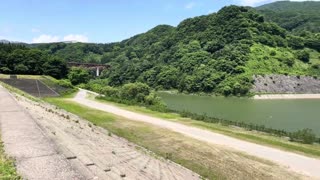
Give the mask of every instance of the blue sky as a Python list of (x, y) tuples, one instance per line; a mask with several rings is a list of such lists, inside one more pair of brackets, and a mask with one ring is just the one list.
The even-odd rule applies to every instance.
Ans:
[(167, 24), (175, 26), (184, 19), (191, 17), (208, 14), (217, 11), (224, 6), (232, 4), (241, 5), (257, 6), (275, 0), (147, 0), (65, 0), (3, 0), (0, 6), (0, 39), (5, 39), (13, 41), (20, 41), (29, 43), (36, 42), (41, 42), (74, 41), (103, 43), (119, 41), (140, 33), (144, 32), (160, 24)]

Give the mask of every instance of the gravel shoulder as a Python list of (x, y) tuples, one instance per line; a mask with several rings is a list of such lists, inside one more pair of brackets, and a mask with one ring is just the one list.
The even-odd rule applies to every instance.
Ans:
[(214, 144), (221, 145), (251, 155), (274, 162), (284, 167), (286, 167), (296, 172), (304, 174), (311, 177), (311, 178), (318, 179), (320, 178), (320, 173), (319, 169), (320, 165), (320, 159), (307, 157), (305, 156), (268, 147), (240, 140), (216, 133), (201, 129), (184, 125), (179, 123), (167, 121), (163, 119), (151, 117), (149, 116), (121, 109), (121, 108), (114, 106), (87, 99), (86, 100), (87, 91), (81, 89), (78, 94), (74, 97), (73, 101), (92, 108), (111, 113), (124, 117), (131, 120), (149, 123), (154, 125), (174, 131), (193, 138), (199, 140)]

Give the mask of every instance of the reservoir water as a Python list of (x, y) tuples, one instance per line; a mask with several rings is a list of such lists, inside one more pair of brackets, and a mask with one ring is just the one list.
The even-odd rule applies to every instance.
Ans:
[(320, 137), (320, 99), (310, 100), (311, 99), (288, 100), (257, 100), (246, 98), (238, 98), (234, 97), (230, 98), (222, 97), (200, 96), (195, 95), (173, 94), (162, 92), (159, 94), (167, 105), (168, 105), (169, 109), (181, 111), (186, 110), (195, 113), (208, 115), (208, 116), (221, 118), (229, 120), (263, 125), (276, 129), (282, 129), (288, 131), (296, 131), (305, 128), (310, 128)]

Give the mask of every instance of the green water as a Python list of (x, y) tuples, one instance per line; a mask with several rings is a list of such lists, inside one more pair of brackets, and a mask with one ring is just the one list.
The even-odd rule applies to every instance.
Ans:
[(168, 106), (170, 109), (179, 111), (186, 110), (194, 113), (205, 114), (209, 116), (221, 118), (229, 120), (256, 124), (277, 129), (282, 129), (288, 131), (294, 131), (305, 128), (311, 128), (320, 137), (320, 100), (256, 100), (245, 98), (232, 98), (218, 97), (200, 96), (192, 95), (172, 94), (161, 92), (159, 94)]

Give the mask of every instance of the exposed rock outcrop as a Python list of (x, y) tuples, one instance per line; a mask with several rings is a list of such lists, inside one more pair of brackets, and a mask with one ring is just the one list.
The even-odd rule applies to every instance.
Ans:
[(255, 93), (274, 93), (278, 94), (283, 93), (293, 93), (302, 94), (306, 93), (311, 94), (320, 93), (320, 80), (314, 77), (302, 76), (297, 76), (275, 75), (258, 75), (253, 77), (254, 79), (254, 83), (253, 87), (251, 91)]

